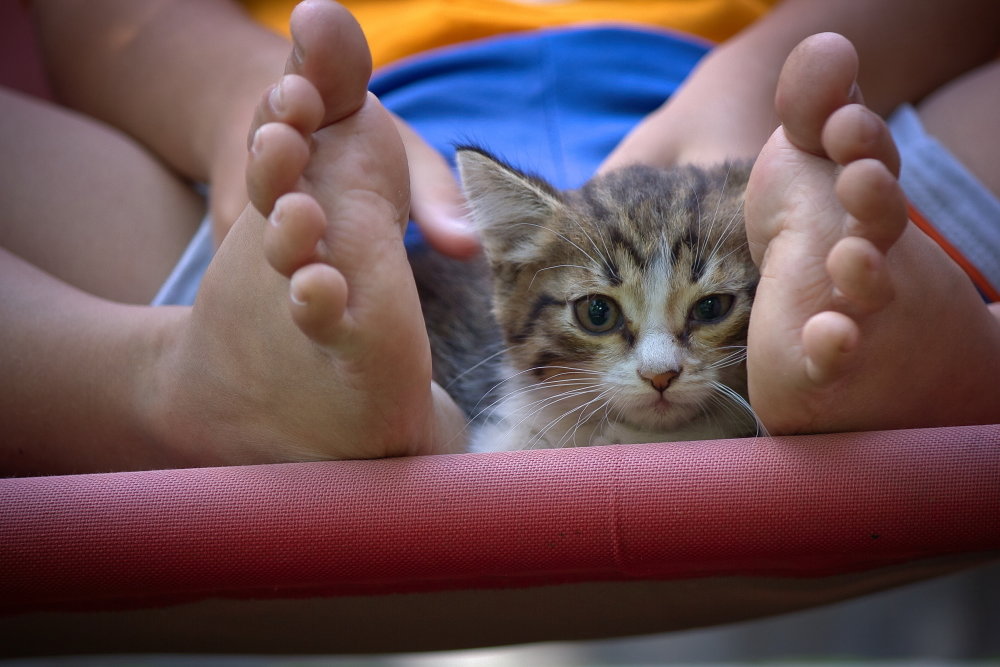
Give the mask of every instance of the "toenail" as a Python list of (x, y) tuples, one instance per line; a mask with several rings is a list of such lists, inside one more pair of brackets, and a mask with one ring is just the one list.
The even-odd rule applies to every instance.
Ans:
[(271, 225), (275, 227), (279, 227), (283, 224), (284, 210), (284, 206), (282, 200), (278, 199), (268, 220)]
[(258, 155), (262, 147), (262, 141), (263, 143), (261, 128), (258, 128), (254, 133), (251, 144), (250, 150), (253, 155)]
[(271, 90), (269, 96), (269, 104), (273, 112), (277, 114), (283, 114), (285, 110), (284, 99), (284, 93), (282, 83), (279, 81)]
[(848, 91), (847, 99), (848, 99), (850, 103), (863, 104), (863, 97), (861, 93), (861, 90), (857, 82), (858, 81), (853, 81)]
[(290, 298), (296, 305), (303, 306), (307, 304), (307, 300), (300, 287), (296, 283), (295, 277), (293, 277), (290, 284)]
[(293, 48), (291, 54), (291, 58), (293, 62), (298, 69), (303, 64), (305, 55), (301, 45), (297, 40), (293, 40)]

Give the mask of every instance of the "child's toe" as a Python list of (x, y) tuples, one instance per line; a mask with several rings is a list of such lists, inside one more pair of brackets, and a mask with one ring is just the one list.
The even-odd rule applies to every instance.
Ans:
[(299, 329), (320, 346), (334, 347), (338, 338), (343, 333), (342, 320), (347, 304), (348, 286), (344, 276), (334, 268), (326, 264), (317, 263), (308, 265), (296, 271), (291, 280), (290, 289), (290, 305), (292, 317)]
[(842, 206), (851, 217), (846, 234), (868, 239), (881, 253), (886, 253), (904, 231), (908, 220), (905, 197), (898, 182), (883, 162), (873, 159), (864, 159), (849, 163), (838, 176), (835, 186), (835, 193)]
[(321, 125), (331, 124), (357, 111), (365, 102), (372, 64), (367, 42), (358, 23), (347, 10), (335, 2), (313, 0), (301, 3), (293, 10), (290, 21), (294, 47), (286, 67), (286, 73), (302, 75), (315, 86), (323, 100), (324, 113)]
[(310, 150), (307, 140), (292, 127), (279, 123), (269, 123), (259, 128), (253, 136), (250, 155), (247, 168), (247, 187), (251, 202), (262, 215), (269, 216), (278, 197), (294, 189), (310, 157)]
[(900, 164), (899, 154), (889, 130), (883, 119), (871, 110), (859, 104), (850, 104), (836, 110), (825, 123), (822, 133), (822, 143), (825, 151), (831, 160), (843, 166), (860, 159), (874, 159), (882, 162), (894, 177), (898, 176)]
[(871, 242), (859, 237), (850, 236), (842, 239), (831, 249), (826, 262), (827, 271), (839, 298), (844, 300), (843, 308), (856, 315), (863, 316), (883, 308), (892, 300), (894, 292), (885, 257)]
[(285, 76), (265, 92), (257, 106), (249, 134), (248, 145), (252, 146), (253, 137), (259, 127), (269, 123), (281, 123), (291, 126), (303, 135), (309, 135), (319, 127), (323, 117), (323, 102), (315, 86), (305, 78), (293, 73)]
[(828, 385), (842, 376), (847, 370), (860, 338), (860, 333), (856, 322), (845, 315), (830, 310), (813, 315), (805, 324), (802, 333), (802, 341), (805, 354), (807, 378), (817, 385)]
[(264, 249), (267, 260), (274, 269), (286, 277), (291, 277), (294, 272), (307, 264), (318, 261), (327, 261), (320, 246), (326, 229), (326, 218), (318, 203), (310, 196), (303, 193), (290, 193), (279, 198), (269, 219), (264, 238)]

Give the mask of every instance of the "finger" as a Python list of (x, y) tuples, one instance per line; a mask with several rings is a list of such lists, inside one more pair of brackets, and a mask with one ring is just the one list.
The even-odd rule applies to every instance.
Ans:
[(432, 247), (446, 255), (460, 259), (470, 258), (481, 250), (478, 236), (466, 219), (464, 198), (457, 182), (445, 159), (400, 118), (393, 116), (404, 145), (409, 166), (411, 193), (411, 215)]

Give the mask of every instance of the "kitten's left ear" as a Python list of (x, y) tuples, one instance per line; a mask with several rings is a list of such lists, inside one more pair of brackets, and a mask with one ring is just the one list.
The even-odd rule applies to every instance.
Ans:
[(526, 175), (478, 148), (459, 147), (456, 156), (463, 188), (471, 209), (472, 220), (482, 237), (487, 254), (492, 261), (528, 262), (538, 248), (537, 235), (545, 233), (546, 224), (563, 206), (557, 190), (543, 180)]

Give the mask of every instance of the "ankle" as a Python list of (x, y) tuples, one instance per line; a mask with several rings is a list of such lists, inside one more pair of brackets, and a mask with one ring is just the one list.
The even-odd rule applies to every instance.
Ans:
[(467, 419), (465, 415), (447, 392), (435, 382), (431, 384), (431, 399), (433, 403), (432, 416), (434, 421), (428, 445), (423, 448), (428, 453), (459, 453), (467, 451), (468, 445)]
[(190, 347), (188, 343), (192, 309), (187, 307), (164, 307), (157, 309), (160, 320), (155, 356), (145, 377), (144, 384), (136, 393), (138, 402), (136, 412), (140, 417), (140, 428), (149, 446), (168, 467), (196, 467), (220, 463), (205, 454), (211, 451), (204, 437), (205, 429), (198, 416), (192, 413), (191, 398), (195, 381), (190, 372), (193, 361), (188, 353)]

